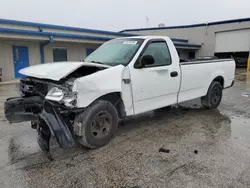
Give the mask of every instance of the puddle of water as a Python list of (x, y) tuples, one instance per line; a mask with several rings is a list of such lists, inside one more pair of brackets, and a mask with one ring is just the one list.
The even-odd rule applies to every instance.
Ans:
[(242, 93), (241, 95), (245, 97), (250, 97), (250, 93)]

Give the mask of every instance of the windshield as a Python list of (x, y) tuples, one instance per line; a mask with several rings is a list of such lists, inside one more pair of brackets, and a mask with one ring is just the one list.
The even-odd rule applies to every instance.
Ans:
[(126, 65), (129, 63), (139, 48), (144, 40), (142, 39), (129, 38), (126, 38), (122, 39), (114, 39), (109, 41), (105, 43), (88, 56), (83, 60), (87, 62), (92, 62), (105, 64), (114, 66), (119, 64)]

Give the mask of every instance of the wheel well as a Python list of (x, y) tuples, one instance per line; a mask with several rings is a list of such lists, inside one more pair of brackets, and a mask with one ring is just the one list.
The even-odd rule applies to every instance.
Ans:
[(218, 76), (212, 81), (216, 81), (220, 83), (223, 88), (224, 88), (224, 78), (222, 76)]
[(124, 104), (121, 97), (121, 93), (119, 92), (113, 92), (115, 93), (110, 93), (102, 96), (97, 99), (98, 100), (105, 100), (111, 102), (115, 107), (118, 113), (119, 118), (125, 117), (126, 115)]

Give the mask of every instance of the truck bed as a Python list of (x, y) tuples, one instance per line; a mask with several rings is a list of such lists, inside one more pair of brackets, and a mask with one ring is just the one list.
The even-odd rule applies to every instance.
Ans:
[(223, 83), (223, 88), (226, 88), (231, 86), (234, 79), (235, 63), (233, 59), (217, 59), (215, 60), (201, 60), (184, 62), (180, 63), (181, 73), (182, 74), (181, 79), (181, 83), (179, 93), (178, 102), (182, 102), (194, 97), (195, 96), (199, 97), (201, 96), (205, 96), (209, 87), (209, 86), (214, 79), (219, 75)]
[(194, 64), (209, 63), (226, 62), (224, 61), (233, 61), (233, 59), (209, 59), (211, 60), (205, 59), (194, 59), (192, 60), (184, 61), (180, 61), (180, 65)]

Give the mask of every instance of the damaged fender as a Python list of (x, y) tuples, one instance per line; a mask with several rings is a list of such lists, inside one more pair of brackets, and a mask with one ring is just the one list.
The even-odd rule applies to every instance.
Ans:
[(88, 106), (94, 101), (100, 97), (107, 94), (115, 92), (119, 92), (122, 93), (122, 78), (123, 72), (125, 68), (123, 65), (118, 65), (105, 70), (104, 70), (88, 76), (79, 78), (74, 81), (73, 89), (74, 90), (72, 91), (77, 93), (77, 107), (80, 108), (84, 108)]

